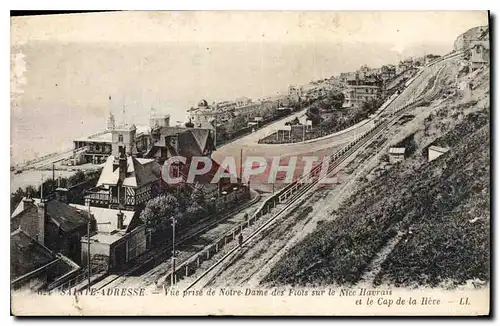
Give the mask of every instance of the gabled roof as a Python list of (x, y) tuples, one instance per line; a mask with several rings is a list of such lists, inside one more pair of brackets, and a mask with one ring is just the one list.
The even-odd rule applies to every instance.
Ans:
[(54, 253), (34, 239), (21, 229), (18, 229), (10, 234), (10, 250), (11, 264), (10, 279), (13, 280), (44, 266), (56, 260), (57, 258)]
[(199, 147), (203, 150), (206, 147), (208, 138), (209, 138), (210, 132), (210, 130), (208, 129), (197, 129), (191, 128), (193, 129), (189, 129), (189, 130), (192, 134), (197, 142)]
[[(65, 232), (69, 232), (87, 223), (88, 219), (86, 215), (75, 209), (66, 203), (54, 199), (45, 202), (46, 213), (48, 218)], [(40, 199), (35, 198), (31, 202), (23, 200), (22, 203), (23, 210), (11, 217), (11, 230), (22, 226), (28, 234), (34, 235), (38, 226), (38, 207), (36, 206), (40, 204)]]
[(48, 215), (59, 227), (65, 231), (70, 231), (83, 225), (86, 225), (88, 220), (87, 216), (69, 205), (60, 201), (56, 200), (52, 200), (45, 203)]
[(449, 151), (449, 148), (441, 147), (433, 145), (434, 146), (429, 146), (429, 148), (428, 149), (432, 151), (436, 151), (441, 153), (445, 153)]
[(136, 183), (138, 187), (157, 181), (160, 177), (161, 168), (159, 164), (153, 159), (147, 159), (133, 158), (132, 156), (132, 163), (133, 161)]
[(22, 227), (26, 233), (35, 236), (38, 232), (38, 209), (34, 203), (26, 201), (23, 199), (16, 209), (16, 210), (11, 217), (11, 233), (17, 229)]
[[(203, 155), (206, 148), (213, 148), (213, 143), (208, 139), (211, 139), (211, 129), (193, 128), (164, 127), (159, 129), (160, 136), (158, 141), (156, 141), (146, 155), (148, 157), (152, 157), (157, 152), (159, 148), (164, 148), (168, 150), (169, 157), (178, 155), (186, 157), (199, 156)], [(166, 137), (177, 135), (178, 148), (173, 148), (170, 144), (166, 142)]]
[[(141, 187), (147, 184), (155, 181), (160, 178), (160, 170), (161, 168), (157, 162), (152, 159), (140, 159), (129, 156), (127, 158), (127, 169), (123, 185), (134, 188)], [(104, 166), (98, 181), (97, 183), (97, 187), (104, 185), (117, 185), (119, 178), (119, 168), (114, 168), (114, 164), (115, 156), (109, 156)]]

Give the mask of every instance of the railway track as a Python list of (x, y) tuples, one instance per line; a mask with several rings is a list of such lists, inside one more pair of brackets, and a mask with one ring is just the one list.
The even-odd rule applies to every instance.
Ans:
[[(290, 210), (303, 201), (304, 195), (311, 191), (318, 185), (320, 180), (324, 178), (348, 159), (358, 150), (380, 135), (390, 124), (394, 122), (409, 108), (419, 104), (419, 102), (430, 101), (437, 97), (437, 94), (432, 94), (435, 96), (430, 96), (418, 99), (409, 104), (405, 104), (402, 108), (393, 113), (393, 117), (382, 119), (376, 123), (374, 128), (367, 132), (357, 139), (350, 143), (340, 150), (330, 155), (330, 159), (333, 164), (330, 164), (327, 173), (320, 176), (321, 166), (316, 166), (309, 175), (307, 183), (300, 179), (281, 190), (280, 193), (293, 192), (291, 196), (286, 198), (286, 206), (282, 208), (272, 217), (251, 234), (244, 242), (245, 244), (250, 242), (271, 225)], [(157, 254), (129, 270), (125, 274), (117, 275), (99, 285), (98, 290), (105, 288), (125, 277), (128, 276), (152, 261), (163, 257), (171, 248), (167, 248)], [(240, 248), (233, 248), (224, 256), (207, 270), (186, 289), (189, 289), (198, 283), (212, 271), (219, 266)], [(215, 224), (219, 223), (225, 219), (220, 219), (179, 240), (175, 245), (180, 245), (211, 228)], [(431, 91), (435, 91), (434, 90), (439, 78), (436, 78), (434, 86)], [(453, 56), (441, 61), (441, 62), (456, 57), (458, 53)], [(185, 260), (189, 261), (191, 257)], [(194, 258), (197, 254), (192, 255)], [(439, 71), (436, 76), (441, 72)]]
[[(99, 287), (96, 287), (97, 291), (107, 287), (112, 284), (130, 275), (146, 265), (156, 260), (164, 258), (171, 250), (171, 244), (167, 244), (165, 248), (161, 250), (157, 253), (148, 258), (139, 264), (131, 268), (124, 273), (119, 275), (110, 275), (108, 280), (105, 279), (97, 283), (104, 281), (103, 284), (99, 284)], [(198, 235), (202, 234), (216, 225), (226, 220), (235, 214), (259, 202), (260, 198), (260, 195), (258, 195), (253, 199), (246, 204), (235, 209), (230, 212), (226, 213), (223, 218), (213, 221), (202, 227), (198, 230), (192, 233), (186, 234), (179, 239), (176, 243), (176, 247), (185, 243)]]
[[(296, 192), (286, 199), (286, 205), (283, 207), (267, 221), (255, 230), (243, 241), (243, 245), (248, 244), (255, 239), (265, 230), (271, 226), (276, 221), (298, 205), (305, 199), (305, 195), (315, 188), (321, 180), (326, 177), (363, 147), (368, 145), (390, 127), (409, 109), (414, 108), (423, 103), (435, 100), (440, 94), (436, 91), (439, 81), (439, 77), (444, 67), (441, 67), (436, 74), (436, 78), (433, 86), (429, 92), (411, 102), (406, 104), (392, 114), (392, 117), (388, 117), (377, 122), (375, 127), (337, 152), (333, 153), (330, 158), (334, 163), (329, 165), (327, 173), (321, 174), (321, 166), (316, 166), (307, 177), (308, 183), (303, 183), (298, 187)], [(241, 251), (241, 247), (234, 247), (187, 286), (184, 290), (189, 290), (198, 284), (202, 287), (210, 282), (217, 276), (216, 269), (226, 262), (230, 262), (232, 257), (237, 253)], [(454, 58), (461, 54), (456, 54), (438, 62), (440, 63)], [(295, 185), (292, 184), (286, 187), (292, 189)], [(215, 275), (209, 276), (214, 271)], [(298, 180), (299, 183), (304, 180)]]

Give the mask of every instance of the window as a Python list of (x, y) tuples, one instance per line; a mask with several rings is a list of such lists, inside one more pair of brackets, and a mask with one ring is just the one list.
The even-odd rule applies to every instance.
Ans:
[(480, 53), (481, 51), (481, 46), (477, 45), (479, 46), (474, 47), (476, 48), (476, 53)]
[(121, 134), (118, 135), (118, 140), (119, 142), (123, 142), (123, 135)]

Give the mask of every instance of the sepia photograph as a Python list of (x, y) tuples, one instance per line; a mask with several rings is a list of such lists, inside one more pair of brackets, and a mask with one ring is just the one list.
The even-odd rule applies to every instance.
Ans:
[(268, 316), (486, 316), (490, 314), (491, 254), (491, 100), (490, 13), (486, 11), (116, 11), (19, 15), (10, 16), (10, 269), (11, 314), (17, 316), (203, 316), (211, 315)]

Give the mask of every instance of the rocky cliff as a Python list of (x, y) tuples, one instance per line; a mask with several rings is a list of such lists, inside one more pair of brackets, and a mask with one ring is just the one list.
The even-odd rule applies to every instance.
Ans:
[(468, 47), (471, 40), (479, 39), (485, 32), (486, 34), (488, 30), (488, 26), (477, 26), (479, 27), (475, 27), (468, 30), (457, 38), (454, 43), (454, 50), (456, 51), (460, 51)]

